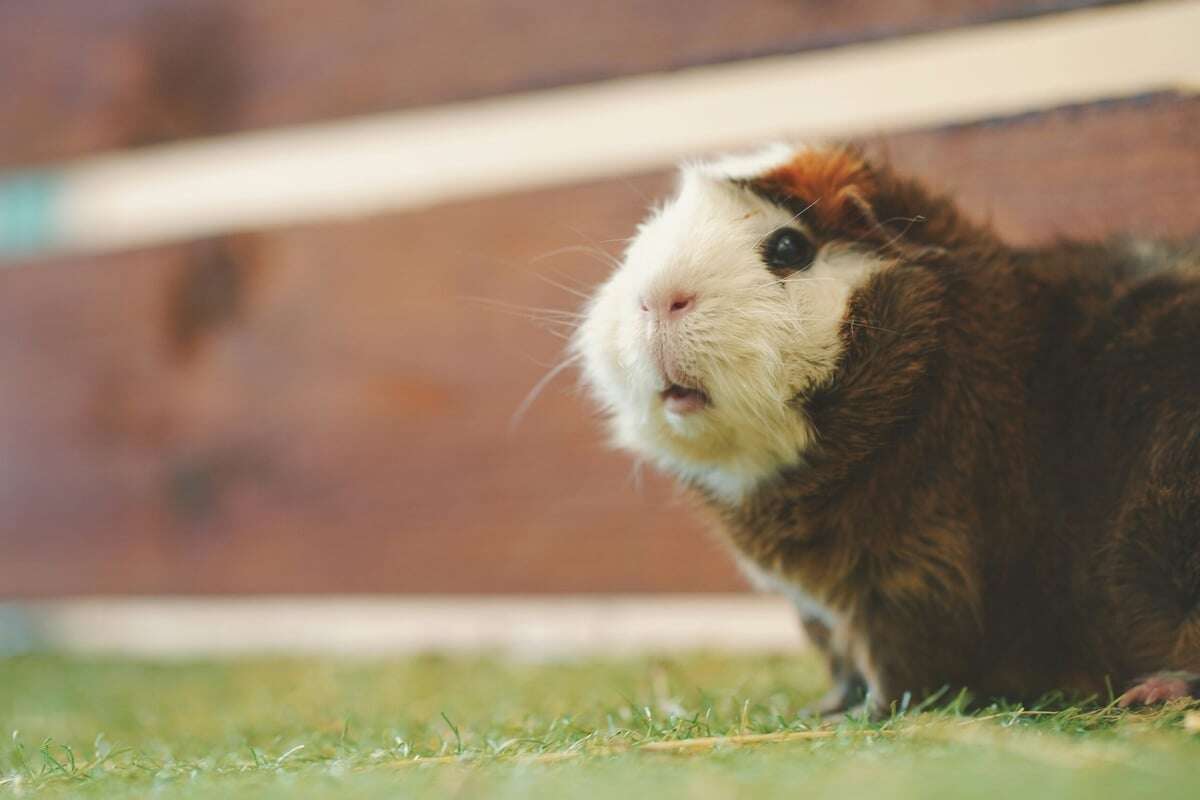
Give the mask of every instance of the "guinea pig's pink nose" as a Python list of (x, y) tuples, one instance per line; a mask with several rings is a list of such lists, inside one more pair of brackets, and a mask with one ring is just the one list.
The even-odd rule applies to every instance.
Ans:
[(693, 310), (696, 304), (696, 298), (695, 294), (678, 291), (670, 291), (645, 295), (639, 300), (642, 311), (653, 315), (658, 321), (663, 322), (678, 319)]

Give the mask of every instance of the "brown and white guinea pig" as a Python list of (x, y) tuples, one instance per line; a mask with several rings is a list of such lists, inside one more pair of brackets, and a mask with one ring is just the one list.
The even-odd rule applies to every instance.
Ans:
[(1054, 690), (1105, 697), (1114, 686), (1126, 705), (1189, 695), (1200, 672), (1200, 273), (1193, 258), (1156, 247), (1063, 243), (1036, 249), (1014, 248), (962, 215), (951, 202), (847, 148), (795, 149), (779, 145), (762, 153), (683, 167), (677, 193), (641, 225), (620, 266), (594, 295), (574, 342), (589, 386), (606, 413), (616, 443), (678, 478), (712, 509), (738, 561), (754, 582), (793, 597), (812, 640), (827, 653), (835, 686), (817, 708), (824, 713), (847, 709), (864, 690), (873, 715), (947, 687), (968, 689), (976, 697), (1032, 698)]

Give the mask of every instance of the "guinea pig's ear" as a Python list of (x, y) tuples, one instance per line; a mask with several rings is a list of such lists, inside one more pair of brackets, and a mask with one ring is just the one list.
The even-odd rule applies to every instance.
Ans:
[(755, 190), (792, 210), (815, 219), (827, 230), (854, 235), (865, 234), (879, 226), (871, 205), (877, 188), (876, 171), (857, 150), (850, 147), (833, 147), (800, 151), (790, 160), (751, 180)]

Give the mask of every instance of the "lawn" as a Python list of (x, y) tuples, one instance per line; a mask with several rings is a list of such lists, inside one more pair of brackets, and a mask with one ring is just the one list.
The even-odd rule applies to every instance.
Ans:
[(950, 710), (911, 712), (880, 724), (852, 720), (821, 729), (799, 712), (821, 690), (822, 672), (810, 658), (690, 654), (667, 658), (527, 664), (498, 658), (427, 657), (371, 662), (328, 659), (254, 659), (225, 662), (160, 663), (31, 655), (0, 659), (0, 797), (196, 797), (255, 798), (452, 796), (466, 798), (728, 798), (784, 795), (809, 798), (997, 798), (1200, 797), (1200, 734), (1190, 732), (1198, 719), (1182, 708), (1124, 714), (1102, 705), (1055, 711), (994, 706), (966, 715)]

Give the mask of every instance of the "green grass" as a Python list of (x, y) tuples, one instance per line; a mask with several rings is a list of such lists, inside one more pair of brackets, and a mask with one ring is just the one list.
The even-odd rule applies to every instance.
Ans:
[(1130, 714), (1099, 705), (1053, 712), (997, 706), (966, 715), (950, 710), (906, 714), (880, 724), (849, 720), (820, 737), (698, 747), (655, 744), (706, 737), (808, 731), (815, 726), (799, 710), (821, 691), (821, 671), (810, 659), (700, 654), (671, 658), (529, 665), (495, 658), (424, 658), (371, 662), (318, 659), (258, 659), (229, 662), (163, 663), (25, 655), (0, 662), (0, 797), (198, 797), (253, 798), (452, 796), (466, 798), (760, 798), (777, 794), (809, 798), (997, 798), (1200, 797), (1200, 737), (1187, 731), (1182, 707)]

